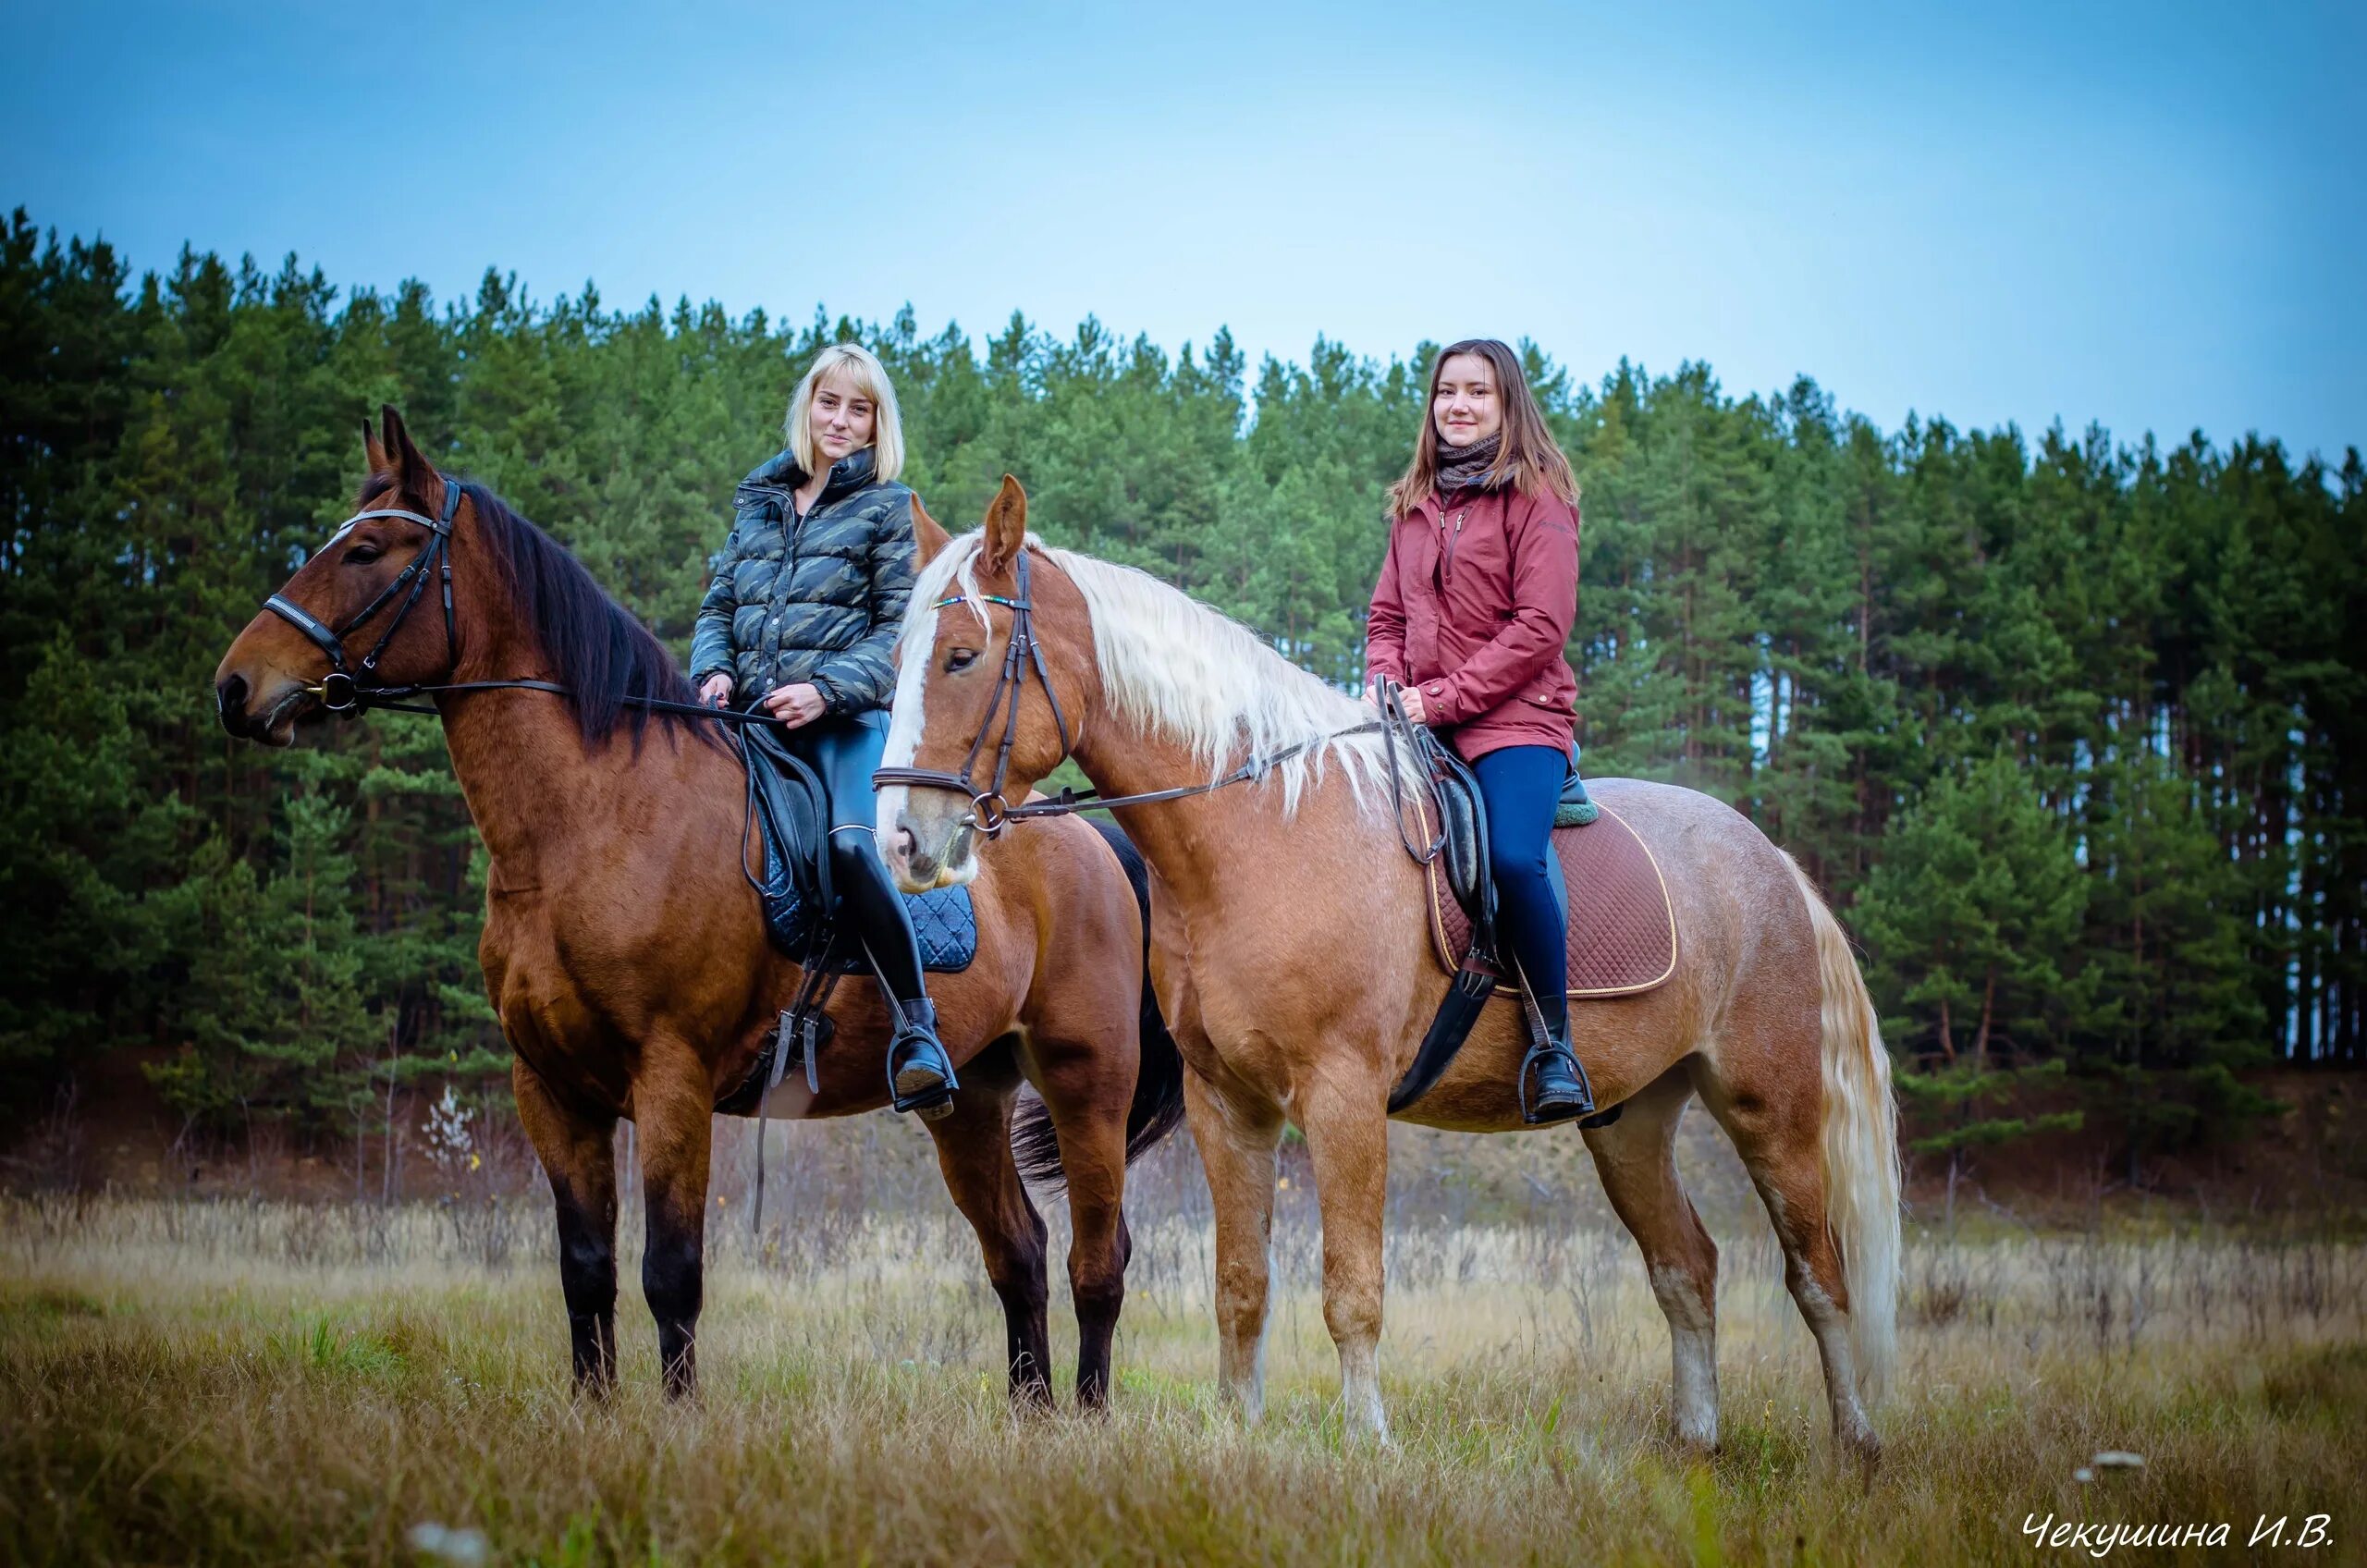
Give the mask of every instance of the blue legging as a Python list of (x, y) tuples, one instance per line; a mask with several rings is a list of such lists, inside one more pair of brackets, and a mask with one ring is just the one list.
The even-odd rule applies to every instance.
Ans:
[(1491, 861), (1498, 897), (1498, 941), (1515, 955), (1549, 1024), (1558, 1025), (1566, 1016), (1565, 921), (1558, 865), (1551, 849), (1551, 835), (1557, 801), (1569, 769), (1569, 753), (1556, 748), (1524, 745), (1490, 751), (1471, 765), (1487, 810)]

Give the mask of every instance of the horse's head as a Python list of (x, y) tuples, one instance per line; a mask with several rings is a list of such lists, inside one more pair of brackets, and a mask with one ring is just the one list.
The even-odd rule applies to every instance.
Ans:
[(463, 496), (416, 448), (393, 408), (382, 409), (382, 430), (362, 429), (370, 472), (360, 494), (356, 516), (316, 551), (237, 637), (218, 666), (215, 682), (218, 716), (230, 734), (273, 745), (290, 744), (295, 726), (348, 704), (356, 686), (429, 683), (448, 677), (454, 661), (448, 582), (437, 569), (449, 569), (449, 531), (457, 522)]
[[(1078, 589), (1049, 557), (1027, 544), (1025, 492), (1007, 474), (978, 534), (954, 541), (914, 502), (919, 577), (899, 645), (900, 668), (883, 766), (937, 776), (935, 782), (891, 782), (878, 790), (877, 825), (882, 851), (900, 886), (912, 891), (968, 883), (975, 875), (977, 834), (1000, 829), (1001, 811), (1024, 802), (1030, 788), (1060, 764), (1081, 737), (1099, 693), (1088, 610)], [(1024, 623), (1027, 636), (1013, 645), (1014, 628)]]

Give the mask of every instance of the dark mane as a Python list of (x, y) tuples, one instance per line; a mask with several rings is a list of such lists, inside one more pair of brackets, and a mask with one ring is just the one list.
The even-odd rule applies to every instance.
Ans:
[[(520, 619), (539, 643), (555, 681), (569, 688), (585, 745), (603, 744), (624, 720), (637, 750), (652, 711), (626, 700), (644, 697), (694, 704), (696, 692), (668, 650), (637, 619), (612, 599), (570, 552), (479, 484), (447, 477), (447, 483), (459, 484), (475, 511), (478, 536), (498, 570)], [(363, 504), (372, 504), (398, 487), (392, 475), (374, 475), (364, 488)], [(717, 725), (697, 724), (694, 730), (711, 743), (722, 744)], [(656, 715), (668, 728), (692, 722), (679, 715)]]

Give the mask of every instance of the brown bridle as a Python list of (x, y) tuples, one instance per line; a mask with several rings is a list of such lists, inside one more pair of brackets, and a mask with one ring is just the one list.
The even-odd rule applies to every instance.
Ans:
[[(1406, 717), (1395, 683), (1384, 681), (1379, 696), (1382, 717), (1304, 741), (1267, 756), (1252, 756), (1222, 778), (1205, 783), (1114, 797), (1063, 787), (1058, 796), (1012, 806), (1003, 792), (1018, 728), (1020, 704), (1031, 668), (1043, 687), (1061, 737), (1062, 758), (1073, 753), (1074, 742), (1032, 629), (1028, 550), (1021, 548), (1014, 567), (1016, 598), (980, 593), (975, 599), (1011, 608), (1014, 622), (986, 715), (958, 773), (914, 767), (881, 767), (872, 775), (875, 790), (890, 784), (953, 791), (970, 798), (971, 811), (962, 821), (992, 839), (1013, 821), (1071, 815), (1080, 810), (1150, 804), (1201, 795), (1259, 778), (1288, 759), (1347, 736), (1380, 731), (1391, 752), (1389, 773), (1402, 843), (1417, 863), (1426, 864), (1441, 851), (1445, 836), (1444, 825), (1426, 846), (1417, 846), (1406, 834), (1401, 779), (1394, 756), (1398, 744), (1437, 746), (1428, 730)], [(1003, 721), (993, 776), (987, 789), (978, 789), (974, 771), (1000, 715)], [(972, 595), (956, 594), (937, 602), (938, 610), (970, 602)]]
[[(1032, 629), (1028, 552), (1022, 548), (1015, 565), (1016, 598), (980, 593), (975, 599), (1012, 609), (1012, 628), (985, 717), (958, 773), (907, 767), (883, 767), (873, 774), (875, 790), (889, 783), (960, 791), (971, 800), (971, 813), (963, 821), (993, 839), (1012, 820), (1024, 816), (1059, 814), (1036, 809), (1084, 799), (1065, 790), (1060, 802), (1049, 801), (1013, 808), (1004, 799), (1003, 790), (1017, 734), (1021, 702), (1031, 668), (1043, 687), (1059, 731), (1064, 758), (1074, 744)], [(1004, 719), (991, 781), (983, 790), (975, 783), (975, 770), (1000, 713)], [(937, 602), (937, 611), (969, 602), (972, 596), (957, 594)]]

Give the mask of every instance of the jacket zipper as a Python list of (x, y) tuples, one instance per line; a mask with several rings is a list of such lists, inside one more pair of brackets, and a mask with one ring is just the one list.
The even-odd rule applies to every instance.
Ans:
[(1470, 508), (1466, 506), (1453, 514), (1453, 530), (1451, 535), (1447, 533), (1446, 525), (1448, 519), (1442, 510), (1440, 527), (1444, 543), (1441, 585), (1443, 589), (1451, 581), (1454, 550)]

